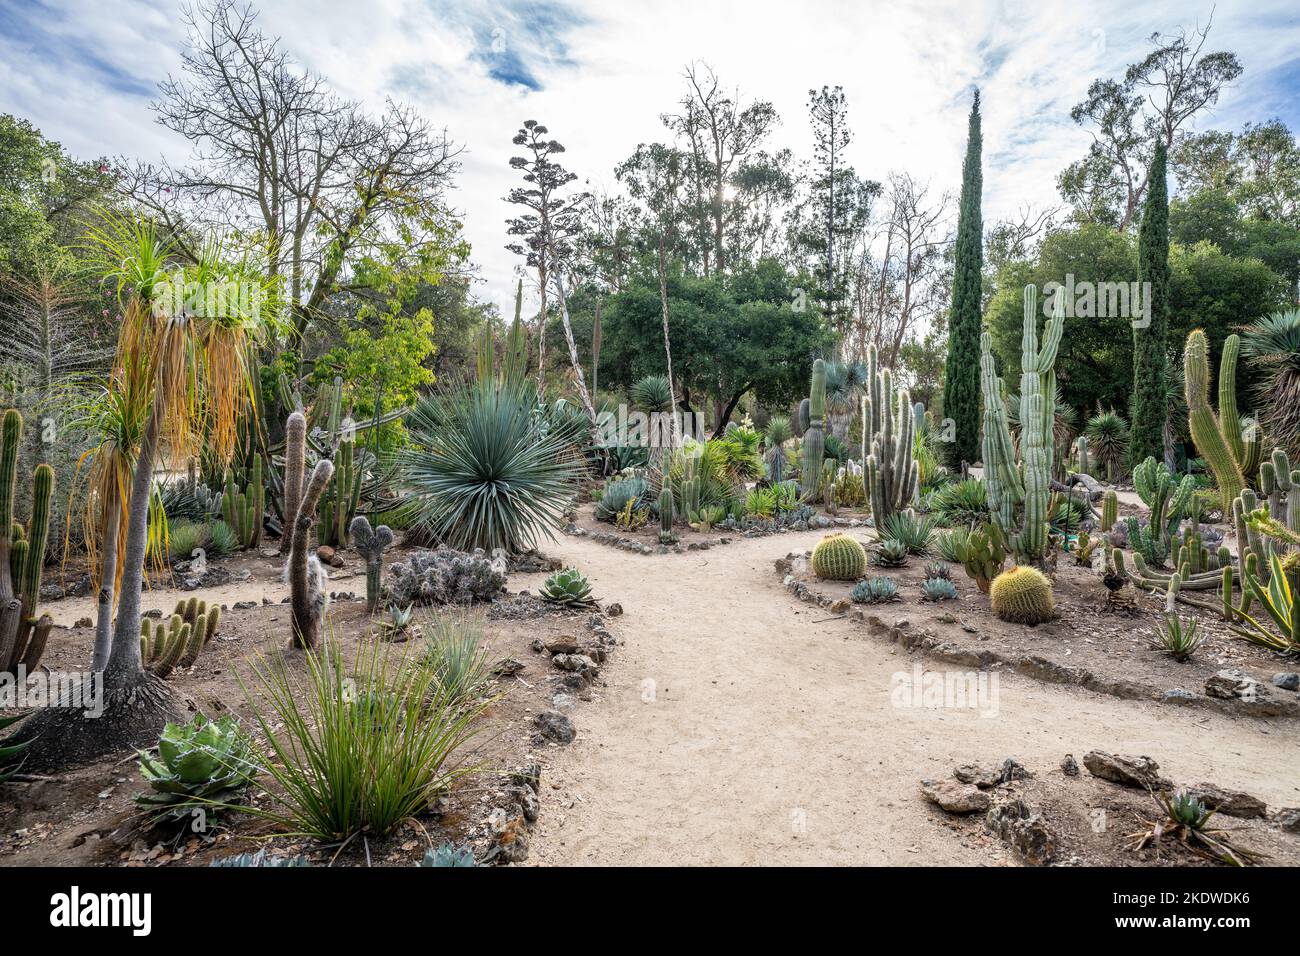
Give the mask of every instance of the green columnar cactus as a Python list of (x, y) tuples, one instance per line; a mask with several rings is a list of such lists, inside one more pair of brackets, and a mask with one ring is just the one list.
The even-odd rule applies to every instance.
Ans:
[(333, 475), (333, 463), (326, 458), (316, 464), (303, 490), (297, 513), (294, 518), (293, 542), (287, 566), (290, 589), (291, 623), (293, 647), (309, 650), (316, 648), (326, 604), (316, 599), (309, 574), (308, 559), (308, 548), (318, 504)]
[(803, 462), (801, 488), (802, 497), (805, 502), (815, 502), (818, 497), (825, 448), (824, 441), (825, 393), (826, 373), (824, 360), (818, 359), (813, 363), (809, 400), (809, 416), (808, 425), (802, 440)]
[(0, 619), (0, 673), (15, 673), (20, 665), (32, 672), (37, 667), (44, 652), (53, 623), (48, 615), (36, 617), (42, 573), (49, 532), (54, 473), (49, 465), (42, 464), (34, 470), (32, 516), (26, 528), (15, 519), (14, 504), (17, 485), (18, 452), (22, 435), (22, 416), (12, 409), (5, 413), (0, 431), (0, 530)]
[(909, 507), (916, 493), (919, 477), (918, 466), (913, 456), (916, 418), (908, 389), (894, 389), (891, 369), (879, 369), (876, 349), (873, 344), (868, 350), (867, 366), (868, 374), (867, 394), (863, 409), (865, 480), (875, 526), (881, 529), (890, 516)]
[(373, 528), (365, 516), (358, 515), (353, 520), (350, 527), (352, 546), (364, 558), (366, 566), (367, 605), (369, 613), (373, 613), (378, 607), (382, 591), (382, 554), (394, 542), (394, 534), (388, 526), (383, 525)]
[(1078, 472), (1084, 474), (1091, 474), (1089, 464), (1089, 443), (1086, 436), (1079, 436), (1076, 441), (1078, 452)]
[(866, 552), (862, 545), (856, 540), (842, 533), (833, 533), (823, 538), (814, 549), (812, 557), (812, 569), (819, 578), (831, 580), (853, 580), (861, 576), (865, 568), (866, 560)]
[(1104, 493), (1100, 527), (1102, 532), (1110, 532), (1118, 519), (1118, 502), (1117, 493), (1113, 490), (1109, 490)]
[(660, 531), (660, 542), (666, 544), (674, 540), (673, 526), (675, 517), (672, 489), (666, 485), (661, 492), (659, 501)]
[(306, 416), (300, 411), (295, 411), (288, 416), (286, 427), (283, 506), (283, 529), (280, 544), (280, 554), (287, 555), (291, 549), (295, 518), (297, 514), (303, 490), (305, 471), (306, 433), (307, 425)]
[(1254, 423), (1245, 426), (1238, 412), (1236, 388), (1236, 370), (1240, 349), (1239, 335), (1231, 334), (1225, 340), (1221, 357), (1218, 385), (1219, 419), (1223, 435), (1237, 462), (1243, 476), (1255, 473), (1259, 466), (1263, 448), (1258, 428)]
[(1013, 623), (1036, 624), (1050, 620), (1054, 614), (1054, 597), (1051, 584), (1048, 578), (1036, 569), (1025, 566), (1017, 566), (998, 575), (993, 581), (990, 588), (991, 605), (996, 617)]
[(990, 513), (1013, 553), (1023, 562), (1042, 561), (1046, 553), (1054, 437), (1056, 379), (1054, 366), (1064, 327), (1064, 300), (1058, 295), (1052, 318), (1047, 321), (1040, 346), (1037, 329), (1037, 287), (1031, 284), (1025, 287), (1022, 343), (1020, 413), (1021, 418), (1020, 455), (1017, 459), (1002, 395), (1003, 385), (995, 370), (991, 336), (987, 331), (981, 335), (981, 380), (984, 402), (984, 424), (983, 455)]
[(261, 541), (265, 502), (265, 491), (263, 480), (262, 458), (260, 454), (254, 456), (249, 483), (241, 491), (233, 474), (228, 474), (224, 492), (222, 496), (222, 509), (224, 521), (235, 531), (242, 548), (251, 549), (258, 547)]
[[(1209, 401), (1209, 381), (1208, 344), (1204, 332), (1198, 328), (1190, 333), (1186, 342), (1184, 357), (1185, 387), (1189, 426), (1194, 443), (1215, 476), (1225, 513), (1231, 509), (1232, 502), (1246, 486), (1240, 462), (1231, 445), (1231, 439), (1226, 437), (1221, 423)], [(1240, 425), (1238, 421), (1235, 426), (1240, 441)]]
[(318, 532), (320, 543), (344, 548), (348, 543), (348, 530), (359, 500), (360, 486), (360, 475), (356, 465), (354, 440), (340, 441), (333, 461), (335, 468), (333, 479), (321, 506), (321, 520)]
[(1163, 565), (1170, 553), (1171, 544), (1195, 492), (1195, 480), (1188, 474), (1176, 486), (1172, 474), (1165, 465), (1152, 457), (1148, 457), (1134, 469), (1135, 490), (1151, 510), (1150, 524), (1143, 530), (1134, 517), (1127, 520), (1131, 546), (1154, 565)]

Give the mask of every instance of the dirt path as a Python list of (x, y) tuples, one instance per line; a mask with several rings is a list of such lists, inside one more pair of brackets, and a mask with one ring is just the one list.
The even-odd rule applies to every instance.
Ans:
[[(617, 631), (626, 641), (605, 671), (609, 686), (576, 712), (577, 742), (550, 755), (544, 807), (531, 858), (537, 864), (1004, 864), (1010, 860), (993, 842), (960, 842), (917, 794), (919, 778), (946, 775), (959, 763), (1016, 757), (1035, 771), (1054, 769), (1067, 751), (1079, 757), (1092, 748), (1152, 755), (1171, 778), (1189, 783), (1207, 780), (1257, 794), (1274, 806), (1300, 805), (1300, 769), (1292, 758), (1296, 727), (1106, 697), (1000, 674), (996, 717), (952, 709), (895, 708), (890, 697), (892, 676), (919, 660), (848, 622), (792, 600), (774, 575), (773, 561), (789, 551), (810, 548), (820, 533), (741, 540), (709, 551), (651, 559), (568, 537), (547, 550), (587, 572), (600, 596), (623, 603)], [(540, 575), (510, 583), (535, 587)]]

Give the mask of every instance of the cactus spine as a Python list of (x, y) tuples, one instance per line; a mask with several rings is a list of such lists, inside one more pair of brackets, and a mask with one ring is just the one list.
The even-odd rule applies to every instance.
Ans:
[(353, 519), (350, 529), (353, 547), (366, 561), (367, 608), (372, 614), (377, 609), (382, 591), (382, 554), (393, 543), (394, 535), (389, 526), (383, 525), (373, 528), (365, 516), (358, 515)]
[[(1231, 509), (1232, 502), (1246, 486), (1239, 460), (1224, 433), (1224, 428), (1209, 401), (1209, 380), (1208, 345), (1204, 332), (1198, 329), (1191, 332), (1187, 338), (1184, 356), (1185, 396), (1188, 407), (1188, 421), (1193, 441), (1215, 476), (1225, 513)], [(1234, 405), (1231, 416), (1236, 417)], [(1239, 421), (1235, 429), (1240, 432)]]
[(808, 410), (808, 424), (802, 440), (803, 461), (801, 489), (804, 502), (817, 501), (824, 457), (824, 434), (826, 369), (823, 359), (818, 359), (813, 362)]
[(0, 673), (15, 673), (20, 665), (31, 671), (37, 667), (44, 652), (53, 623), (48, 615), (36, 617), (46, 546), (48, 541), (54, 474), (51, 466), (43, 464), (34, 469), (32, 516), (26, 528), (15, 520), (14, 506), (17, 483), (18, 452), (22, 434), (22, 416), (11, 408), (5, 413), (0, 431), (0, 593)]
[(990, 588), (991, 607), (997, 617), (1008, 622), (1027, 624), (1037, 624), (1050, 620), (1054, 615), (1054, 598), (1051, 583), (1039, 570), (1025, 566), (1017, 566), (998, 575), (993, 581)]
[(890, 516), (907, 508), (915, 496), (919, 479), (918, 466), (913, 456), (917, 414), (906, 388), (894, 389), (890, 368), (879, 369), (877, 350), (873, 344), (868, 350), (867, 365), (867, 394), (864, 398), (863, 413), (863, 444), (866, 487), (876, 528), (881, 528)]
[(1087, 436), (1079, 436), (1076, 441), (1078, 452), (1078, 472), (1084, 474), (1091, 474), (1089, 466), (1089, 442)]
[(814, 573), (820, 578), (831, 580), (854, 580), (862, 575), (866, 565), (866, 552), (862, 545), (856, 540), (842, 533), (832, 533), (821, 540), (814, 549), (811, 562)]
[(991, 335), (985, 331), (981, 337), (981, 383), (985, 408), (983, 454), (990, 512), (1013, 553), (1023, 562), (1041, 562), (1046, 553), (1053, 454), (1056, 380), (1054, 366), (1064, 327), (1064, 297), (1056, 296), (1052, 318), (1047, 321), (1040, 346), (1037, 330), (1037, 288), (1032, 284), (1025, 286), (1020, 410), (1021, 418), (1020, 457), (1018, 462), (1002, 395), (1002, 382), (995, 372)]
[(141, 623), (141, 657), (145, 667), (159, 678), (167, 678), (177, 666), (188, 668), (193, 666), (202, 650), (214, 637), (219, 627), (221, 615), (221, 607), (192, 597), (178, 602), (173, 614), (167, 623), (144, 618)]

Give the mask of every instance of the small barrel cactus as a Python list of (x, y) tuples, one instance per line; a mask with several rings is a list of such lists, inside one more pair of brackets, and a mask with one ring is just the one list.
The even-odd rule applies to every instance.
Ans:
[(891, 579), (877, 576), (857, 583), (853, 589), (851, 596), (853, 601), (859, 603), (876, 603), (896, 600), (898, 593), (897, 585)]
[(1037, 624), (1050, 620), (1054, 614), (1054, 599), (1051, 582), (1038, 570), (1025, 566), (1018, 566), (1000, 574), (994, 579), (990, 588), (990, 597), (993, 611), (1000, 619), (1014, 623)]
[(822, 539), (815, 547), (812, 557), (812, 567), (815, 574), (820, 578), (832, 580), (854, 580), (862, 575), (866, 561), (866, 552), (862, 545), (856, 540), (842, 533), (833, 533)]
[(922, 586), (923, 598), (928, 601), (954, 600), (959, 595), (952, 581), (947, 578), (933, 577), (923, 581)]

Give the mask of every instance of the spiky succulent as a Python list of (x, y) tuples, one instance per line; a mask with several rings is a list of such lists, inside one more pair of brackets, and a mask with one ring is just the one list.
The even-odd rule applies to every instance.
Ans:
[(477, 866), (472, 850), (467, 845), (454, 846), (449, 842), (445, 842), (436, 849), (429, 848), (419, 865), (421, 867), (473, 867)]
[(1198, 832), (1202, 830), (1214, 813), (1199, 797), (1185, 791), (1180, 790), (1166, 800), (1165, 805), (1169, 819), (1177, 824)]
[(630, 391), (633, 402), (639, 409), (647, 413), (662, 413), (671, 410), (673, 398), (672, 390), (668, 378), (662, 375), (647, 375), (633, 384)]
[(896, 539), (886, 537), (872, 555), (874, 563), (882, 567), (900, 567), (906, 564), (909, 554), (909, 550), (906, 544)]
[(951, 600), (957, 598), (958, 592), (953, 582), (946, 578), (933, 577), (925, 579), (921, 585), (923, 599), (930, 601), (936, 601)]
[(910, 509), (887, 516), (880, 531), (885, 538), (896, 540), (905, 545), (909, 553), (922, 555), (930, 553), (934, 534), (935, 523), (932, 517), (919, 515)]
[(1196, 618), (1184, 619), (1175, 614), (1166, 614), (1161, 629), (1157, 632), (1151, 643), (1152, 647), (1166, 653), (1175, 660), (1181, 662), (1190, 659), (1203, 642), (1204, 634), (1199, 631)]
[(888, 578), (877, 576), (858, 582), (854, 587), (851, 593), (852, 601), (859, 603), (877, 603), (895, 600), (898, 595), (898, 588), (894, 581)]
[(936, 579), (952, 580), (951, 571), (947, 565), (937, 562), (929, 562), (924, 567), (924, 577), (927, 579)]
[(615, 522), (620, 513), (625, 512), (630, 502), (634, 512), (647, 505), (650, 488), (649, 482), (645, 478), (633, 477), (611, 481), (607, 484), (595, 509), (595, 515), (598, 520)]
[(548, 602), (572, 608), (594, 607), (597, 601), (592, 595), (590, 586), (586, 577), (575, 568), (568, 568), (554, 573), (547, 578), (541, 589), (541, 596)]
[(930, 500), (930, 506), (940, 524), (955, 527), (972, 527), (988, 519), (988, 506), (986, 485), (982, 479), (967, 479), (950, 483), (936, 490)]
[(249, 739), (240, 729), (234, 717), (228, 714), (212, 722), (197, 714), (192, 723), (182, 724), (168, 723), (159, 740), (157, 758), (144, 751), (139, 752), (139, 770), (151, 789), (135, 796), (135, 803), (151, 813), (155, 822), (184, 820), (197, 810), (212, 813), (237, 800), (257, 775), (257, 767), (251, 762)]

